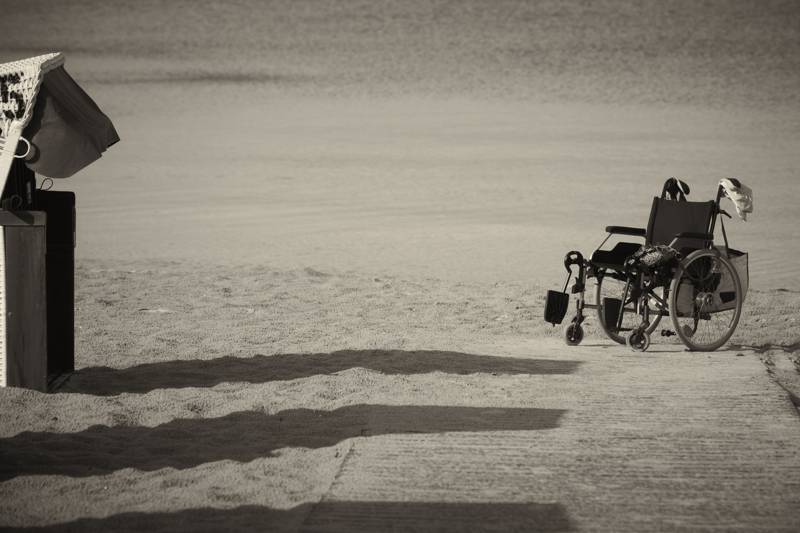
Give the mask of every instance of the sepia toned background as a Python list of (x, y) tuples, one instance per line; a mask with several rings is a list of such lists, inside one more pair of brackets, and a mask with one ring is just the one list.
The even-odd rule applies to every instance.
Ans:
[[(75, 371), (49, 394), (12, 387), (0, 388), (0, 530), (71, 531), (553, 531), (798, 530), (800, 427), (789, 392), (799, 398), (800, 216), (800, 4), (796, 1), (254, 1), (0, 1), (0, 61), (63, 50), (67, 69), (112, 119), (122, 140), (92, 165), (54, 187), (77, 192), (78, 239), (75, 279)], [(588, 254), (605, 236), (605, 225), (645, 226), (653, 197), (671, 175), (691, 184), (690, 200), (710, 200), (722, 177), (737, 177), (754, 190), (755, 210), (746, 223), (735, 218), (726, 225), (733, 246), (750, 252), (750, 287), (738, 327), (727, 345), (713, 353), (688, 352), (678, 339), (653, 333), (653, 345), (643, 354), (604, 338), (594, 311), (585, 319), (586, 338), (580, 346), (565, 346), (561, 330), (543, 322), (545, 290), (564, 287), (563, 255), (573, 248)]]

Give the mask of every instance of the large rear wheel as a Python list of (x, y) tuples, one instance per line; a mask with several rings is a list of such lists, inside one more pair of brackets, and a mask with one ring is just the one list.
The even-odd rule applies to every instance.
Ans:
[(744, 297), (739, 277), (731, 262), (718, 251), (706, 249), (693, 252), (680, 263), (670, 286), (669, 309), (675, 330), (680, 339), (691, 351), (712, 351), (717, 349), (729, 340), (739, 322)]
[[(601, 327), (608, 337), (618, 343), (624, 345), (631, 331), (641, 325), (642, 319), (637, 310), (637, 300), (639, 295), (633, 283), (628, 284), (625, 280), (617, 279), (612, 272), (604, 271), (597, 276), (596, 297), (598, 320)], [(651, 298), (648, 302), (650, 324), (645, 331), (649, 334), (655, 330), (664, 313), (660, 307), (656, 306)], [(611, 316), (608, 325), (606, 321), (604, 302), (605, 297), (616, 301), (619, 308), (619, 313), (609, 313)], [(663, 288), (659, 288), (660, 296), (666, 301)]]

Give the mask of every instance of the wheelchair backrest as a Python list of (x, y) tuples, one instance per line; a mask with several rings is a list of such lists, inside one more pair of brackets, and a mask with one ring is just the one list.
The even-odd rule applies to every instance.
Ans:
[[(646, 244), (661, 244), (666, 245), (670, 244), (677, 234), (685, 232), (708, 233), (713, 229), (712, 223), (716, 212), (716, 205), (715, 201), (700, 202), (680, 201), (654, 197), (646, 234)], [(709, 244), (701, 239), (690, 239), (684, 238), (678, 240), (673, 247), (684, 253), (705, 247)]]

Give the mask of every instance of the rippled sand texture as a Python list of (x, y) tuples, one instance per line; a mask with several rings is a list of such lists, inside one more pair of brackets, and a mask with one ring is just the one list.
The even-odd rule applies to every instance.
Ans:
[(77, 317), (78, 370), (55, 395), (14, 388), (0, 389), (0, 527), (44, 526), (33, 531), (384, 531), (527, 531), (532, 530), (643, 531), (709, 528), (795, 530), (799, 472), (797, 414), (784, 391), (771, 381), (756, 354), (779, 361), (796, 347), (798, 293), (753, 291), (747, 302), (748, 311), (727, 349), (709, 354), (686, 353), (676, 339), (656, 337), (650, 351), (639, 355), (611, 342), (590, 326), (581, 347), (567, 347), (541, 319), (544, 288), (526, 283), (491, 283), (367, 276), (306, 269), (279, 272), (263, 266), (242, 268), (168, 262), (107, 263), (87, 260), (78, 269)]
[(92, 1), (72, 4), (25, 3), (3, 18), (0, 51), (4, 60), (60, 48), (67, 53), (69, 70), (112, 116), (123, 139), (103, 160), (58, 187), (77, 191), (79, 204), (79, 258), (195, 258), (216, 263), (264, 262), (283, 268), (317, 267), (474, 280), (526, 280), (558, 283), (561, 255), (570, 248), (592, 251), (607, 224), (644, 225), (651, 199), (667, 176), (680, 175), (694, 187), (693, 199), (709, 200), (720, 177), (737, 176), (755, 189), (756, 212), (746, 225), (734, 220), (728, 226), (734, 246), (751, 251), (752, 286), (800, 288), (800, 240), (796, 239), (800, 124), (800, 10), (795, 2), (333, 2), (125, 2), (112, 4)]
[(54, 8), (51, 2), (30, 1), (4, 15), (4, 54), (61, 48), (82, 65), (72, 70), (86, 72), (85, 81), (249, 82), (275, 85), (306, 93), (393, 95), (403, 94), (472, 95), (524, 98), (534, 100), (577, 100), (652, 103), (692, 103), (702, 105), (796, 104), (800, 67), (798, 55), (798, 9), (794, 1), (636, 2), (609, 0), (596, 2), (364, 1), (241, 1), (231, 5), (212, 1), (186, 2), (106, 2), (92, 0)]

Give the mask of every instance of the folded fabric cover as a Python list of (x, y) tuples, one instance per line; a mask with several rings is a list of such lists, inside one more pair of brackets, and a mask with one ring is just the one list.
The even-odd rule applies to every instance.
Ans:
[(110, 146), (119, 141), (119, 137), (111, 121), (65, 70), (62, 65), (45, 73), (36, 99), (36, 103), (30, 121), (23, 134), (34, 147), (33, 157), (26, 160), (26, 165), (32, 170), (42, 175), (53, 178), (66, 178), (100, 158), (103, 152)]

